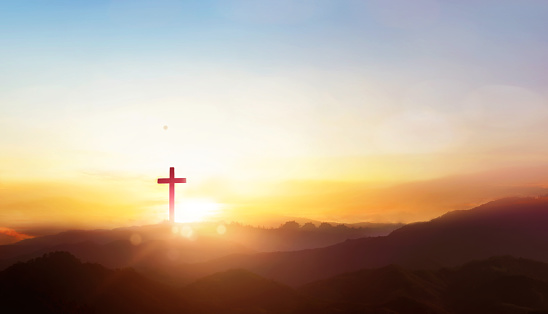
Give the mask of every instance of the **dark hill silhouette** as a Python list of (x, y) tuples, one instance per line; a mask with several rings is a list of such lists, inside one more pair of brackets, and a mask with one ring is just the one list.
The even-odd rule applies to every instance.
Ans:
[(228, 313), (293, 313), (298, 310), (315, 308), (308, 301), (293, 289), (244, 270), (232, 270), (203, 278), (183, 288), (167, 285), (148, 279), (131, 269), (111, 270), (95, 263), (83, 263), (68, 252), (52, 252), (24, 263), (17, 263), (0, 272), (0, 299), (2, 303), (2, 313)]
[(189, 307), (177, 295), (171, 288), (147, 279), (132, 270), (110, 270), (98, 264), (82, 263), (71, 254), (64, 252), (53, 252), (27, 262), (15, 264), (0, 273), (0, 294), (2, 301), (2, 312), (7, 313), (190, 313)]
[(301, 289), (305, 294), (313, 296), (319, 299), (330, 300), (340, 302), (345, 302), (369, 304), (383, 304), (394, 300), (401, 297), (405, 297), (409, 299), (420, 300), (426, 303), (436, 304), (440, 302), (441, 292), (445, 287), (445, 283), (426, 271), (420, 272), (418, 271), (414, 272), (407, 270), (395, 265), (390, 265), (380, 268), (371, 270), (367, 269), (341, 275), (325, 280), (306, 285)]
[(297, 308), (304, 307), (307, 303), (305, 299), (299, 295), (296, 291), (289, 287), (264, 278), (245, 270), (237, 269), (233, 269), (221, 273), (217, 273), (198, 280), (184, 288), (183, 293), (188, 299), (198, 303), (200, 308), (210, 313), (237, 313), (238, 309), (249, 308), (258, 312), (275, 313), (290, 313)]
[(304, 294), (324, 303), (323, 307), (328, 311), (352, 312), (356, 311), (378, 313), (388, 312), (405, 313), (527, 313), (548, 310), (548, 264), (506, 256), (468, 263), (461, 267), (431, 271), (414, 271), (391, 265), (381, 268), (348, 273), (305, 285), (299, 289)]
[(509, 255), (543, 261), (548, 261), (548, 198), (519, 198), (505, 199), (489, 203), (470, 210), (452, 212), (428, 222), (411, 224), (396, 230), (387, 236), (349, 240), (339, 244), (324, 248), (290, 252), (264, 253), (228, 256), (207, 262), (188, 266), (180, 269), (179, 277), (186, 279), (202, 276), (233, 268), (242, 268), (289, 285), (296, 286), (331, 276), (364, 268), (376, 268), (394, 264), (413, 269), (435, 269), (445, 266), (455, 266), (473, 260), (486, 258), (499, 255)]
[(546, 313), (548, 309), (548, 264), (509, 256), (492, 258), (468, 263), (462, 266), (435, 270), (411, 270), (392, 265), (376, 269), (365, 269), (310, 283), (297, 289), (269, 280), (245, 270), (231, 270), (202, 278), (183, 288), (166, 285), (147, 279), (132, 269), (110, 270), (98, 264), (83, 263), (68, 252), (53, 252), (25, 263), (18, 263), (0, 272), (0, 298), (2, 302), (2, 312), (11, 313), (231, 313), (321, 313), (325, 314), (346, 313), (468, 313)]

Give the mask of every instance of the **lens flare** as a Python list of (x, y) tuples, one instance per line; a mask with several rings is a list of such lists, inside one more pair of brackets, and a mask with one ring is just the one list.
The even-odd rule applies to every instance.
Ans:
[(218, 234), (222, 235), (225, 234), (227, 229), (225, 225), (223, 224), (222, 224), (218, 226), (216, 230)]

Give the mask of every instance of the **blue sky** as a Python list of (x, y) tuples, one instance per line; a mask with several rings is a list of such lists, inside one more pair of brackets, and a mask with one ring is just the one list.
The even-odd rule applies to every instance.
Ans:
[[(420, 16), (406, 19), (398, 9), (404, 1), (393, 1), (395, 7), (379, 8), (380, 1), (171, 1), (3, 1), (0, 15), (2, 54), (6, 69), (2, 82), (10, 85), (17, 72), (29, 73), (22, 80), (35, 76), (56, 80), (54, 68), (68, 68), (66, 74), (77, 75), (78, 67), (130, 59), (155, 67), (154, 61), (200, 61), (220, 65), (231, 63), (251, 71), (265, 72), (288, 67), (344, 70), (351, 68), (361, 71), (426, 78), (438, 76), (463, 78), (461, 67), (476, 68), (476, 76), (466, 78), (477, 84), (492, 81), (499, 83), (525, 83), (540, 87), (547, 81), (540, 71), (533, 71), (542, 63), (546, 44), (545, 34), (548, 24), (546, 17), (548, 6), (544, 1), (416, 1), (435, 13), (417, 9)], [(397, 26), (392, 19), (403, 21)], [(277, 8), (285, 3), (287, 8)], [(41, 72), (53, 72), (48, 76)]]

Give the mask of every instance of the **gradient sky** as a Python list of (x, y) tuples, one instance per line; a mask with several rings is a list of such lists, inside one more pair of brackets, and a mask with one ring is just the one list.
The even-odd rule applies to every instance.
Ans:
[(209, 218), (262, 223), (275, 215), (345, 222), (368, 221), (413, 221), (429, 219), (450, 210), (467, 208), (501, 196), (547, 194), (548, 179), (548, 2), (543, 0), (415, 1), (299, 0), (180, 1), (176, 0), (32, 1), (0, 1), (0, 227), (21, 229), (32, 226), (111, 227), (159, 222), (167, 218), (167, 186), (156, 184), (156, 178), (167, 176), (170, 165), (189, 182), (176, 188), (177, 200), (199, 207), (218, 202), (217, 216)]

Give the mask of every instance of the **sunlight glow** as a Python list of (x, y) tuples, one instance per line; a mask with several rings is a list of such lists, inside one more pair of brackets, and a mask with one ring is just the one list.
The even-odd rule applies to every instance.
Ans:
[(179, 223), (201, 222), (213, 217), (214, 216), (219, 214), (222, 207), (222, 205), (214, 201), (207, 199), (187, 199), (177, 203), (175, 207), (175, 221)]

